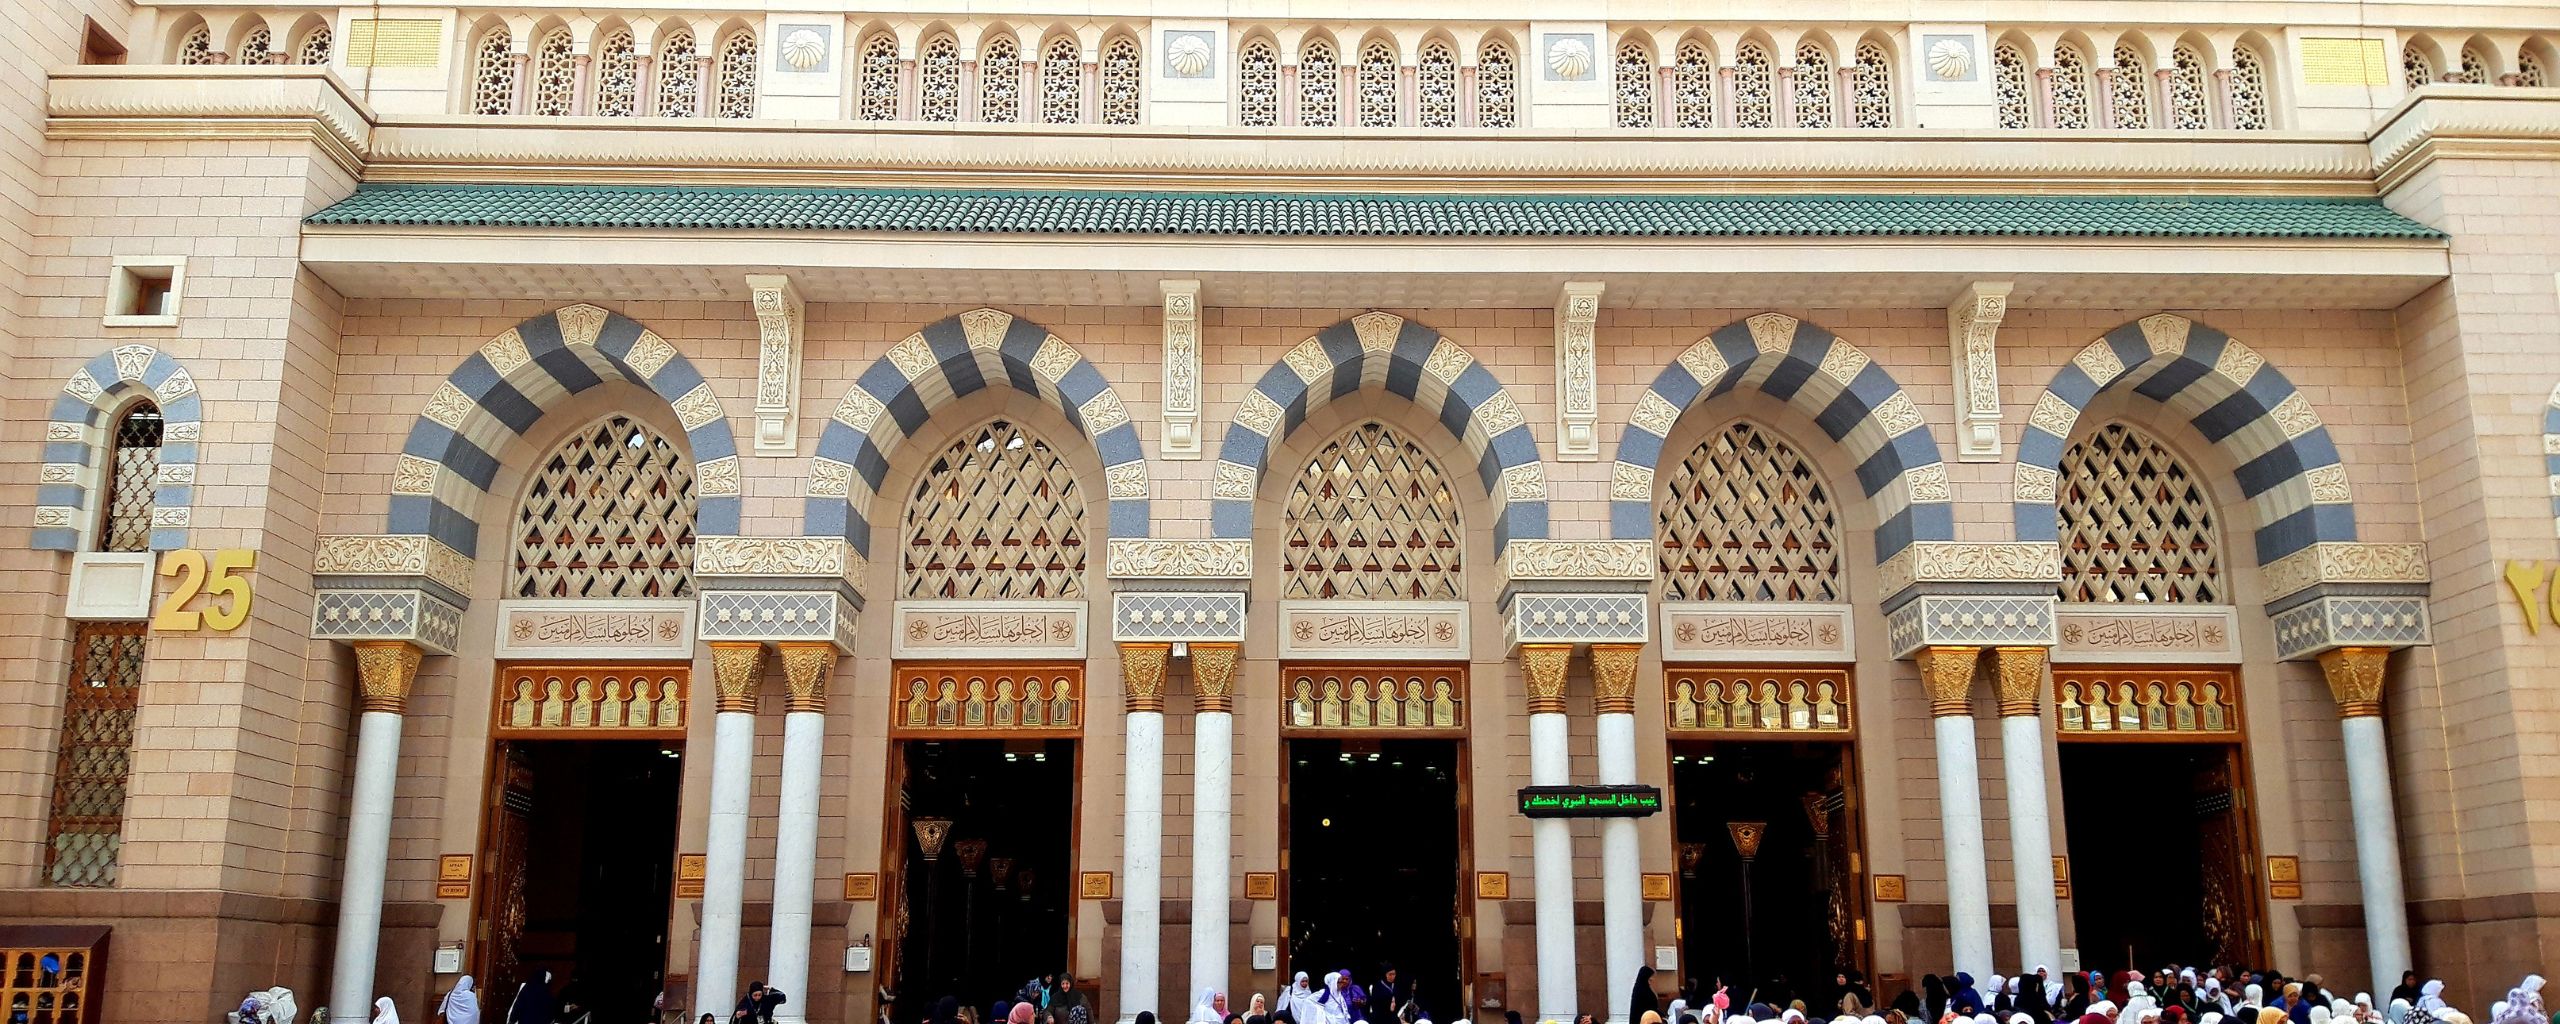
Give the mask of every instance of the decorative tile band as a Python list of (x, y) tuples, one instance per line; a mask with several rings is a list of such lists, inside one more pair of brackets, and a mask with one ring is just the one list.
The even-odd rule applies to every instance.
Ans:
[(421, 589), (369, 589), (365, 590), (324, 590), (316, 593), (311, 637), (349, 643), (362, 640), (397, 640), (413, 642), (438, 654), (453, 654), (458, 644), (460, 609)]
[(1508, 643), (1644, 643), (1649, 637), (1649, 597), (1640, 593), (1610, 593), (1606, 594), (1523, 594), (1513, 597), (1505, 624)]
[(703, 641), (832, 641), (841, 652), (851, 653), (857, 606), (841, 593), (822, 590), (796, 590), (784, 591), (706, 589), (699, 597), (698, 636)]
[(2053, 646), (2057, 640), (2056, 615), (2057, 600), (2050, 596), (1978, 595), (1921, 595), (1887, 614), (1887, 644), (1895, 658), (1908, 658), (1925, 647)]
[(1122, 592), (1114, 595), (1112, 629), (1114, 642), (1241, 642), (1244, 635), (1246, 599), (1242, 592)]
[(2397, 648), (2432, 644), (2430, 617), (2426, 598), (2414, 596), (2334, 596), (2321, 596), (2276, 614), (2272, 619), (2280, 659), (2301, 661), (2338, 647), (2372, 647)]
[(88, 551), (100, 517), (91, 496), (102, 491), (109, 473), (116, 418), (137, 395), (146, 396), (159, 408), (163, 421), (159, 476), (152, 485), (154, 510), (148, 547), (156, 551), (187, 547), (195, 476), (202, 440), (201, 399), (195, 378), (175, 358), (148, 345), (128, 344), (94, 356), (74, 373), (54, 401), (42, 451), (32, 549), (59, 551)]

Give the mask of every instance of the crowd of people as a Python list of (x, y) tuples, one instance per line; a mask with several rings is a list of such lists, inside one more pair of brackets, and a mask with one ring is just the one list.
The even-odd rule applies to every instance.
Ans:
[[(1363, 985), (1349, 969), (1325, 973), (1319, 984), (1311, 984), (1309, 973), (1299, 971), (1274, 1000), (1256, 992), (1243, 1007), (1232, 1006), (1226, 994), (1213, 989), (1202, 991), (1183, 1024), (1429, 1024), (1430, 1019), (1416, 984), (1403, 978), (1392, 964), (1382, 965), (1372, 980)], [(1152, 1024), (1151, 1015), (1141, 1014), (1139, 1024)]]
[[(1673, 997), (1666, 1006), (1652, 984), (1653, 970), (1641, 969), (1627, 998), (1626, 1019), (1634, 1024), (1979, 1024), (2476, 1024), (2472, 1017), (2443, 1000), (2444, 983), (2408, 972), (2379, 1006), (2368, 992), (2348, 996), (2327, 989), (2318, 974), (2292, 979), (2271, 971), (2173, 966), (2151, 973), (2054, 972), (2040, 965), (2024, 976), (1976, 979), (1969, 973), (1924, 976), (1919, 987), (1882, 1004), (1855, 971), (1838, 973), (1809, 1006), (1780, 979), (1738, 995), (1723, 984)], [(2492, 1007), (2484, 1024), (2560, 1024), (2543, 1001), (2544, 978), (2531, 974)], [(1585, 1014), (1574, 1024), (1596, 1024), (1596, 1015)], [(1523, 1024), (1515, 1012), (1508, 1024)]]

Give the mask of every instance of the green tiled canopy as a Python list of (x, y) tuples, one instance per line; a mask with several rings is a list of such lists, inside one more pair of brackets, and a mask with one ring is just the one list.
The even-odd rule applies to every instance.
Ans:
[(1970, 195), (1557, 195), (1226, 193), (641, 186), (369, 184), (308, 219), (321, 226), (625, 228), (629, 229), (902, 232), (965, 234), (1503, 237), (1704, 237), (1837, 236), (2437, 239), (2442, 235), (2367, 198)]

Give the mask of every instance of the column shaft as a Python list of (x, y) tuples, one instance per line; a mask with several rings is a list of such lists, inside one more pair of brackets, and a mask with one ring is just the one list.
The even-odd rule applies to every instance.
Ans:
[[(1604, 922), (1604, 990), (1612, 999), (1605, 1019), (1617, 1024), (1627, 1021), (1628, 1009), (1616, 987), (1628, 984), (1644, 962), (1646, 940), (1643, 913), (1641, 852), (1636, 819), (1616, 817), (1604, 819), (1601, 825), (1601, 857)], [(1632, 645), (1594, 645), (1591, 650), (1599, 782), (1604, 785), (1631, 785), (1639, 782), (1634, 706), (1634, 682), (1639, 648)]]
[(1999, 648), (1995, 652), (2000, 701), (2004, 769), (2022, 966), (2045, 965), (2059, 970), (2060, 954), (2058, 911), (2052, 867), (2051, 826), (2040, 697), (2045, 687), (2045, 651), (2041, 648)]
[(1125, 787), (1120, 985), (1115, 997), (1119, 1022), (1130, 1024), (1140, 1010), (1154, 1010), (1159, 994), (1164, 726), (1162, 688), (1169, 644), (1122, 644), (1121, 649), (1125, 709), (1124, 779)]
[(827, 678), (834, 665), (835, 649), (828, 643), (792, 643), (779, 645), (789, 690), (777, 827), (777, 841), (768, 984), (789, 997), (777, 1015), (780, 1024), (802, 1024), (806, 1019), (816, 861), (816, 838), (825, 736), (824, 706)]
[(1193, 644), (1191, 651), (1195, 697), (1192, 842), (1192, 889), (1189, 993), (1204, 990), (1228, 991), (1233, 781), (1233, 677), (1239, 648), (1233, 644)]
[(405, 642), (361, 642), (355, 645), (361, 711), (356, 742), (356, 768), (352, 788), (329, 1004), (332, 1024), (369, 1021), (373, 1003), (390, 830), (396, 785), (405, 700), (423, 655), (422, 649)]
[(2341, 728), (2346, 750), (2349, 790), (2370, 968), (2375, 979), (2395, 979), (2413, 966), (2389, 766), (2388, 737), (2380, 714), (2389, 649), (2348, 647), (2324, 652), (2317, 658), (2342, 715)]
[(1985, 979), (1993, 972), (1987, 872), (1982, 834), (1977, 746), (1968, 696), (1980, 648), (1926, 648), (1919, 653), (1920, 670), (1931, 697), (1952, 952), (1955, 969)]
[[(1573, 1021), (1579, 1006), (1574, 935), (1574, 893), (1571, 837), (1566, 821), (1550, 818), (1533, 821), (1533, 880), (1537, 970), (1537, 1004), (1540, 1020)], [(1531, 785), (1543, 786), (1567, 785), (1570, 781), (1569, 730), (1563, 700), (1564, 678), (1570, 646), (1524, 645), (1519, 649), (1528, 695)]]
[[(737, 976), (743, 908), (746, 837), (755, 741), (756, 690), (762, 663), (761, 643), (712, 644), (718, 699), (715, 725), (697, 971), (694, 978), (695, 1016), (708, 1012), (725, 1019), (740, 996)], [(786, 993), (797, 1000), (803, 993)]]

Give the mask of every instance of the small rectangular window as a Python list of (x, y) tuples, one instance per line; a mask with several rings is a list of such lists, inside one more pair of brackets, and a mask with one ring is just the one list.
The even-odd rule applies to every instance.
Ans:
[(112, 327), (142, 327), (175, 326), (184, 282), (184, 258), (172, 256), (127, 256), (116, 258), (107, 287), (105, 325)]

